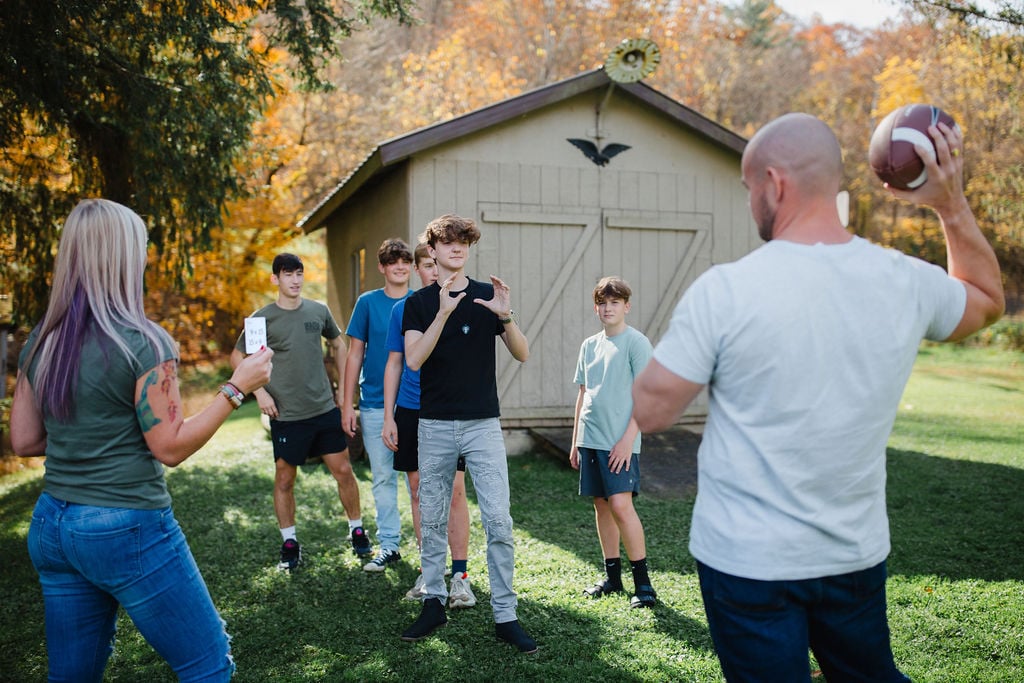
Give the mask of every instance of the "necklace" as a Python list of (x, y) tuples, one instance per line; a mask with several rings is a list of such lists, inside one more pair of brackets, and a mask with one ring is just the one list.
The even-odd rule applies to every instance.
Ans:
[[(463, 335), (468, 335), (471, 329), (469, 322), (471, 313), (469, 307), (463, 305), (465, 301), (465, 296), (457, 305), (454, 312), (456, 324)], [(467, 288), (461, 291), (468, 295), (470, 287), (467, 283)], [(457, 295), (462, 292), (449, 292), (449, 297), (453, 294)]]

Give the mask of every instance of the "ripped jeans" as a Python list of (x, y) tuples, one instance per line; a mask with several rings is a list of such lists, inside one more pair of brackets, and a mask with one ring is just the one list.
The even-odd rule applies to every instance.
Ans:
[(444, 578), (449, 511), (458, 457), (463, 456), (476, 493), (487, 541), (486, 551), (492, 608), (496, 624), (516, 620), (517, 597), (512, 588), (514, 564), (514, 550), (506, 450), (499, 420), (495, 418), (472, 420), (437, 420), (420, 418), (418, 427), (420, 483), (419, 487), (422, 539), (421, 562), (427, 598), (447, 599)]

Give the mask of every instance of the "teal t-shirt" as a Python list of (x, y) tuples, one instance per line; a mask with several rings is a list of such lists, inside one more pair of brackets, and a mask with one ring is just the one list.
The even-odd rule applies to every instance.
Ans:
[[(645, 335), (634, 328), (628, 327), (622, 332), (612, 337), (607, 337), (603, 331), (588, 338), (581, 345), (574, 382), (585, 387), (579, 419), (576, 445), (601, 450), (610, 450), (626, 431), (632, 412), (632, 385), (635, 378), (650, 360), (653, 350), (650, 342)], [(639, 433), (633, 443), (632, 453), (640, 453), (641, 437)]]
[[(256, 311), (252, 317), (266, 317), (267, 346), (274, 351), (271, 381), (264, 387), (274, 399), (279, 412), (278, 421), (297, 421), (321, 415), (335, 407), (334, 393), (324, 365), (323, 339), (335, 339), (342, 333), (327, 306), (311, 300), (302, 299), (299, 307), (292, 310), (281, 308), (274, 302)], [(235, 349), (245, 353), (244, 331), (239, 337)]]
[[(153, 457), (145, 441), (135, 408), (136, 382), (163, 362), (176, 362), (177, 355), (168, 336), (158, 354), (140, 332), (121, 327), (118, 331), (136, 357), (132, 362), (110, 339), (91, 336), (83, 344), (73, 417), (68, 423), (43, 415), (47, 437), (44, 490), (55, 498), (77, 504), (138, 509), (160, 509), (170, 506), (171, 500), (165, 484), (163, 465)], [(21, 368), (35, 338), (34, 332), (23, 350), (19, 364)], [(34, 380), (36, 364), (26, 372), (31, 384)]]

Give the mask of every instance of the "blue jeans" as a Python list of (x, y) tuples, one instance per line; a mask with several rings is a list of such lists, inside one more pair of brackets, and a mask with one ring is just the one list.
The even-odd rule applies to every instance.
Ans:
[(836, 576), (790, 581), (761, 581), (731, 576), (697, 562), (698, 572), (710, 633), (726, 679), (731, 683), (740, 681), (789, 683), (810, 680), (808, 649), (812, 650), (828, 683), (860, 682), (869, 683), (908, 683), (909, 679), (897, 670), (892, 654), (886, 612), (885, 586), (887, 573), (885, 561), (866, 570)]
[(360, 420), (364, 447), (370, 461), (372, 477), (372, 493), (376, 509), (377, 539), (382, 549), (399, 550), (401, 525), (398, 504), (398, 473), (393, 469), (394, 454), (384, 443), (381, 436), (384, 420), (384, 408), (364, 408), (360, 407)]
[(123, 606), (141, 634), (170, 665), (181, 681), (228, 681), (236, 668), (230, 653), (229, 638), (171, 508), (142, 510), (72, 504), (42, 493), (35, 507), (28, 535), (29, 555), (39, 575), (43, 592), (50, 681), (101, 681), (114, 641), (118, 605)]
[(506, 451), (499, 420), (495, 418), (463, 421), (421, 419), (418, 426), (420, 483), (419, 487), (422, 539), (421, 562), (427, 598), (448, 599), (443, 576), (448, 543), (447, 531), (453, 484), (459, 456), (464, 456), (476, 492), (487, 541), (486, 552), (493, 614), (496, 624), (516, 620), (517, 597), (512, 588), (514, 564), (513, 523), (510, 513), (510, 498)]

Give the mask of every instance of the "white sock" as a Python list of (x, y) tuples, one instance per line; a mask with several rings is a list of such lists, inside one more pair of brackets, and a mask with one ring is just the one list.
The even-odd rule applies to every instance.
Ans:
[(296, 528), (294, 525), (289, 527), (280, 529), (280, 532), (284, 541), (291, 539), (297, 540), (296, 532)]
[(361, 518), (355, 519), (349, 519), (348, 522), (350, 532), (359, 527), (363, 526)]

